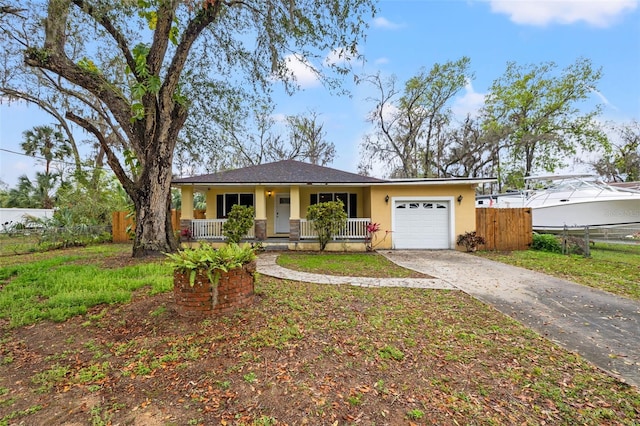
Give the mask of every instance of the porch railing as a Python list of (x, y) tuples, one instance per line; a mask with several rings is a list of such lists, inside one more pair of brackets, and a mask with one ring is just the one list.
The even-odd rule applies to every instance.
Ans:
[[(218, 240), (223, 241), (225, 238), (223, 234), (223, 225), (226, 221), (226, 219), (195, 219), (191, 221), (191, 237), (196, 240)], [(252, 227), (245, 237), (250, 239), (255, 237), (254, 232), (254, 228)]]
[[(224, 241), (225, 239), (222, 230), (226, 219), (192, 219), (190, 228), (191, 236), (194, 240), (207, 240)], [(367, 237), (366, 226), (372, 221), (368, 218), (350, 218), (340, 232), (332, 238), (335, 240), (344, 239), (364, 239)], [(317, 235), (313, 229), (311, 221), (304, 219), (300, 219), (300, 239), (317, 239)], [(246, 237), (249, 239), (255, 238), (254, 228), (251, 228)]]
[[(365, 239), (367, 236), (366, 226), (371, 222), (371, 218), (350, 218), (340, 232), (332, 238), (335, 240), (342, 239)], [(300, 239), (316, 239), (317, 235), (312, 225), (312, 222), (305, 219), (300, 219)]]

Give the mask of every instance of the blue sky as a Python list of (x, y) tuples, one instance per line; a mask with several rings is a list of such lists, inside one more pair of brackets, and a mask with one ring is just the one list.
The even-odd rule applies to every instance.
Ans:
[[(371, 22), (366, 41), (359, 48), (366, 58), (366, 64), (354, 66), (355, 73), (396, 75), (400, 84), (417, 73), (421, 67), (430, 68), (433, 64), (456, 60), (463, 56), (469, 56), (476, 77), (456, 99), (452, 107), (460, 116), (480, 109), (485, 94), (493, 81), (502, 75), (509, 60), (522, 65), (554, 61), (561, 70), (581, 57), (589, 58), (595, 67), (603, 67), (603, 76), (590, 103), (603, 103), (603, 121), (627, 122), (633, 119), (640, 120), (640, 9), (638, 0), (516, 0), (493, 1), (472, 0), (384, 0), (379, 3), (379, 15)], [(355, 172), (359, 161), (359, 143), (368, 128), (365, 118), (372, 105), (367, 99), (376, 93), (366, 84), (356, 85), (348, 77), (344, 82), (352, 93), (352, 97), (341, 97), (330, 93), (310, 75), (301, 70), (296, 70), (303, 90), (292, 97), (280, 96), (276, 112), (280, 116), (303, 113), (309, 110), (317, 111), (327, 133), (327, 139), (336, 144), (338, 154), (331, 167)], [(0, 148), (20, 152), (21, 133), (37, 125), (54, 123), (52, 119), (31, 106), (1, 104), (0, 109)], [(31, 176), (44, 168), (27, 157), (0, 151), (0, 180), (12, 187), (21, 173)]]

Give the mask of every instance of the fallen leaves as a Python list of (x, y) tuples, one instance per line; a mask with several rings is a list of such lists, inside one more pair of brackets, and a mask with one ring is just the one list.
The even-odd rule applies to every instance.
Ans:
[[(101, 413), (115, 423), (125, 424), (143, 410), (162, 410), (163, 416), (178, 424), (252, 424), (261, 419), (273, 419), (279, 424), (463, 424), (529, 424), (582, 422), (604, 409), (623, 425), (640, 406), (640, 396), (585, 363), (481, 304), (455, 292), (391, 289), (362, 289), (343, 286), (326, 287), (264, 278), (259, 290), (262, 303), (233, 315), (198, 322), (177, 318), (170, 309), (150, 321), (148, 313), (160, 304), (171, 307), (170, 295), (140, 298), (130, 305), (108, 308), (104, 316), (83, 327), (81, 318), (61, 324), (43, 324), (6, 333), (0, 342), (0, 356), (13, 361), (0, 365), (0, 388), (9, 389), (3, 399), (18, 398), (15, 410), (24, 410), (41, 398), (50, 404), (38, 413), (30, 414), (23, 423), (36, 424), (52, 415), (53, 407), (87, 392), (111, 405)], [(56, 362), (70, 369), (65, 382), (43, 395), (34, 394), (29, 374), (50, 369)], [(109, 366), (104, 378), (82, 384), (72, 382), (79, 372), (107, 361)], [(93, 406), (73, 411), (75, 423), (88, 423)], [(408, 412), (424, 412), (423, 420), (409, 419)], [(0, 419), (12, 409), (0, 403)], [(243, 376), (253, 372), (256, 378), (249, 383)]]

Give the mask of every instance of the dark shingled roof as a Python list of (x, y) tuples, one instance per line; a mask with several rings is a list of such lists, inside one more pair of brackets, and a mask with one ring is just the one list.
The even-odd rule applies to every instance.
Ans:
[(176, 179), (172, 180), (172, 184), (300, 184), (323, 183), (350, 183), (357, 184), (386, 182), (383, 180), (307, 163), (291, 160), (280, 161), (210, 174)]

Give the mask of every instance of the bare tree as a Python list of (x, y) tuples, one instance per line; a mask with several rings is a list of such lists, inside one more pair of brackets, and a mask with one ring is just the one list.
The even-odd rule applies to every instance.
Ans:
[(438, 168), (436, 159), (442, 146), (444, 133), (451, 120), (451, 113), (449, 105), (453, 98), (474, 75), (469, 69), (471, 59), (464, 57), (456, 61), (450, 61), (443, 64), (434, 64), (430, 70), (421, 69), (418, 74), (407, 81), (402, 92), (396, 88), (396, 76), (384, 79), (378, 74), (364, 79), (375, 87), (378, 93), (377, 97), (368, 100), (376, 103), (367, 120), (375, 126), (375, 130), (363, 139), (361, 160), (365, 162), (378, 161), (392, 165), (387, 174), (399, 177), (431, 177), (437, 175)]
[(439, 170), (438, 175), (442, 177), (486, 177), (491, 175), (494, 164), (496, 144), (481, 127), (479, 123), (470, 117), (468, 115), (462, 124), (458, 127), (450, 129), (444, 137), (447, 143), (443, 153), (439, 158), (437, 165)]
[[(318, 114), (312, 111), (305, 114), (287, 116), (283, 123), (274, 118), (273, 105), (255, 100), (251, 102), (244, 102), (245, 107), (228, 108), (227, 111), (232, 111), (225, 120), (215, 123), (208, 123), (203, 126), (186, 126), (186, 134), (190, 140), (178, 146), (177, 154), (193, 164), (204, 164), (204, 171), (210, 172), (259, 164), (286, 159), (294, 159), (324, 166), (332, 162), (336, 153), (334, 144), (326, 140), (326, 134)], [(181, 161), (182, 168), (192, 170)]]
[(290, 149), (282, 151), (279, 155), (283, 158), (295, 159), (323, 166), (331, 163), (336, 155), (335, 144), (326, 140), (326, 133), (323, 129), (323, 125), (319, 120), (318, 112), (312, 111), (305, 115), (301, 114), (287, 117), (287, 124), (289, 133)]

